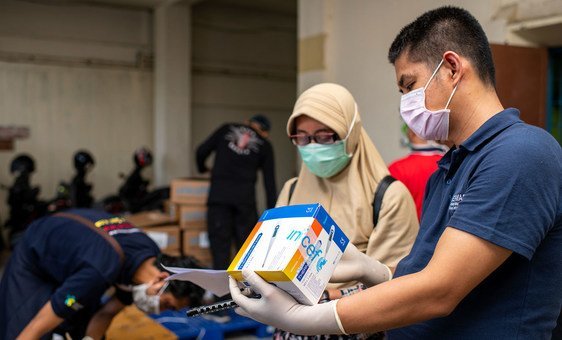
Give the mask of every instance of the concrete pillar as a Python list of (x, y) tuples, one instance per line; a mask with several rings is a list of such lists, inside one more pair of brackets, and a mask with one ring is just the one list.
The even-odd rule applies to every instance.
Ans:
[(183, 177), (190, 175), (191, 165), (193, 161), (190, 157), (191, 151), (191, 38), (191, 9), (189, 3), (173, 3), (167, 2), (155, 9), (154, 16), (155, 61), (154, 74), (154, 167), (155, 186), (167, 185), (172, 178)]
[(333, 34), (333, 16), (334, 4), (333, 0), (299, 0), (298, 6), (298, 94), (318, 83), (334, 81), (332, 72), (333, 62), (330, 51), (334, 41)]

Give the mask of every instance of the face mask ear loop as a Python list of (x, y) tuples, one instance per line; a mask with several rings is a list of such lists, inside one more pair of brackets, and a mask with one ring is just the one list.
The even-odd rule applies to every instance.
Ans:
[[(344, 144), (345, 144), (345, 148), (347, 148), (347, 144), (346, 142), (354, 126), (358, 113), (358, 108), (356, 102), (355, 105), (355, 110), (353, 118), (351, 123), (350, 128), (347, 134), (343, 140)], [(352, 157), (354, 153), (350, 153), (349, 155), (348, 153), (348, 157)]]
[(452, 99), (452, 98), (456, 91), (460, 82), (460, 80), (458, 84), (457, 82), (457, 84), (454, 88), (446, 104), (445, 109), (447, 109)]
[(433, 73), (424, 87), (424, 92), (430, 83), (432, 79), (433, 79), (440, 68), (444, 61), (444, 59), (442, 59), (436, 68)]
[(161, 288), (156, 295), (159, 296), (161, 296), (164, 291), (166, 290), (170, 283), (170, 281), (166, 281), (166, 282)]

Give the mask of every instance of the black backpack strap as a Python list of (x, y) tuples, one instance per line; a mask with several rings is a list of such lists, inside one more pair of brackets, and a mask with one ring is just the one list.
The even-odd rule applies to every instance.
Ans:
[(289, 190), (288, 199), (287, 204), (289, 204), (291, 199), (297, 183), (298, 181), (298, 179), (297, 179), (292, 183), (291, 184)]
[(384, 195), (389, 186), (396, 180), (393, 176), (387, 175), (380, 181), (375, 192), (374, 196), (374, 200), (372, 204), (373, 208), (373, 219), (374, 227), (376, 227), (379, 219), (379, 215)]

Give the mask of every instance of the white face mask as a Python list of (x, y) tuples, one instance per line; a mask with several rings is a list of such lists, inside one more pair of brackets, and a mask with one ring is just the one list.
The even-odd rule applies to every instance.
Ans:
[(410, 92), (401, 96), (400, 111), (402, 118), (414, 133), (420, 137), (427, 140), (447, 140), (449, 129), (449, 118), (450, 110), (447, 108), (457, 88), (458, 82), (453, 90), (448, 100), (444, 109), (433, 111), (428, 110), (425, 105), (425, 91), (428, 86), (438, 71), (444, 60), (442, 59), (425, 86)]
[(147, 284), (142, 284), (133, 287), (132, 291), (134, 304), (141, 310), (149, 314), (158, 314), (160, 305), (160, 294), (154, 295), (148, 295), (147, 290), (150, 286)]

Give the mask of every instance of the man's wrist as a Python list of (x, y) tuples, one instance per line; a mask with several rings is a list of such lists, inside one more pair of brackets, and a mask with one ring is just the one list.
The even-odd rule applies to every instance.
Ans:
[(391, 280), (392, 276), (392, 272), (389, 267), (382, 263), (376, 260), (372, 259), (372, 260), (363, 276), (361, 277), (360, 281), (368, 287), (371, 287), (378, 284)]
[(388, 272), (388, 281), (392, 280), (393, 276), (393, 274), (394, 274), (392, 269), (389, 266), (382, 264), (387, 268)]
[(339, 298), (338, 300), (334, 300), (333, 305), (334, 318), (335, 318), (337, 325), (341, 333), (346, 335), (348, 334), (345, 330), (342, 323), (337, 310), (337, 303), (339, 302)]

